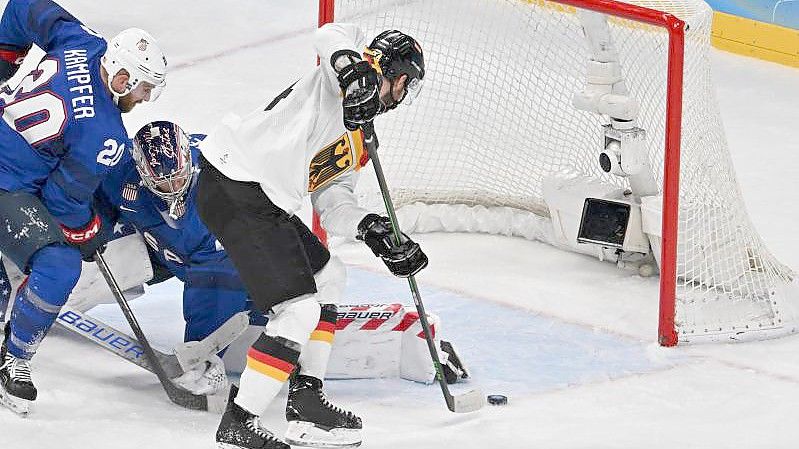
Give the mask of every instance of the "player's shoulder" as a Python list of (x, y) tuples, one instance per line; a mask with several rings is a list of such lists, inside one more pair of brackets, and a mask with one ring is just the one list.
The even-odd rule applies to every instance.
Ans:
[(52, 55), (56, 55), (61, 57), (68, 61), (80, 61), (80, 58), (85, 58), (87, 62), (98, 60), (104, 55), (107, 48), (107, 41), (102, 35), (83, 24), (77, 21), (71, 22), (57, 28), (52, 32), (56, 34), (54, 37), (55, 44), (48, 53)]
[(72, 150), (78, 147), (84, 147), (91, 153), (101, 152), (97, 162), (101, 162), (101, 158), (113, 153), (114, 157), (113, 163), (106, 164), (112, 167), (127, 159), (122, 157), (132, 149), (132, 143), (127, 134), (124, 125), (119, 118), (98, 113), (95, 117), (85, 121), (73, 120), (69, 127), (69, 132), (65, 134), (65, 140)]

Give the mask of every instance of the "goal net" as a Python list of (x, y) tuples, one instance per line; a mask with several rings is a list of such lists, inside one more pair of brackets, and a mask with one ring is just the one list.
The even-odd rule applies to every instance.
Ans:
[[(411, 108), (400, 107), (376, 122), (387, 180), (404, 228), (414, 231), (490, 232), (538, 239), (566, 248), (638, 266), (643, 274), (654, 265), (661, 275), (661, 343), (768, 338), (796, 331), (797, 302), (794, 274), (768, 251), (749, 220), (731, 162), (710, 75), (709, 59), (712, 10), (700, 0), (637, 0), (616, 3), (603, 0), (321, 0), (320, 23), (333, 20), (360, 24), (369, 38), (386, 29), (398, 29), (418, 39), (425, 51), (426, 75), (423, 92)], [(591, 82), (590, 62), (603, 59), (590, 30), (586, 30), (587, 10), (597, 7), (609, 13), (600, 16), (599, 33), (609, 31), (611, 61), (620, 69), (621, 94), (635, 102), (633, 124), (646, 135), (638, 144), (642, 176), (620, 176), (604, 171), (598, 159), (608, 143), (608, 130), (619, 124), (608, 113), (575, 108), (575, 98)], [(643, 236), (636, 247), (576, 241), (587, 212), (586, 197), (614, 198), (631, 205), (627, 234), (638, 232)], [(371, 176), (362, 176), (358, 190), (367, 204), (380, 204), (379, 192)], [(675, 19), (662, 27), (652, 23), (651, 16)], [(654, 14), (638, 6), (670, 14)], [(673, 37), (669, 26), (680, 28)]]

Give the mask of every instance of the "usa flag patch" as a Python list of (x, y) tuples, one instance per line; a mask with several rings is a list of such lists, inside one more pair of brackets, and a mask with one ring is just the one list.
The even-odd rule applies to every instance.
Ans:
[(174, 214), (175, 213), (175, 218), (180, 218), (185, 214), (186, 210), (185, 202), (183, 201), (179, 201), (175, 208)]
[(129, 201), (136, 201), (138, 194), (138, 185), (129, 183), (124, 185), (122, 192), (122, 197)]

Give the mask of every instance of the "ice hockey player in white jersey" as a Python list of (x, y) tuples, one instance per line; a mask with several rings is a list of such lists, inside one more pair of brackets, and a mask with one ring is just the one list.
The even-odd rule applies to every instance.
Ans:
[(200, 146), (202, 154), (197, 201), (200, 216), (225, 247), (246, 287), (256, 309), (272, 313), (263, 333), (249, 350), (239, 389), (231, 389), (231, 399), (216, 433), (219, 448), (289, 449), (283, 440), (262, 427), (259, 418), (293, 372), (285, 415), (289, 422), (284, 441), (297, 446), (326, 447), (353, 447), (361, 444), (361, 418), (330, 403), (321, 390), (335, 328), (336, 308), (329, 290), (344, 274), (341, 263), (330, 263), (330, 253), (296, 215), (309, 193), (326, 229), (334, 234), (353, 236), (365, 242), (396, 276), (410, 276), (427, 266), (427, 257), (416, 243), (404, 235), (401, 244), (395, 245), (388, 219), (359, 208), (353, 192), (358, 172), (368, 161), (359, 127), (401, 103), (409, 104), (419, 92), (425, 74), (422, 48), (413, 38), (393, 29), (379, 34), (367, 48), (362, 30), (352, 24), (326, 24), (315, 33), (315, 46), (322, 64), (273, 99), (242, 119), (229, 114)]

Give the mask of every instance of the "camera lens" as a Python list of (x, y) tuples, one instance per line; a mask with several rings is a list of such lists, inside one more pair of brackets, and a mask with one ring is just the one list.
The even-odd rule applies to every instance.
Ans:
[(608, 173), (611, 171), (612, 165), (611, 160), (608, 154), (604, 152), (599, 155), (599, 163), (601, 168), (604, 172)]

